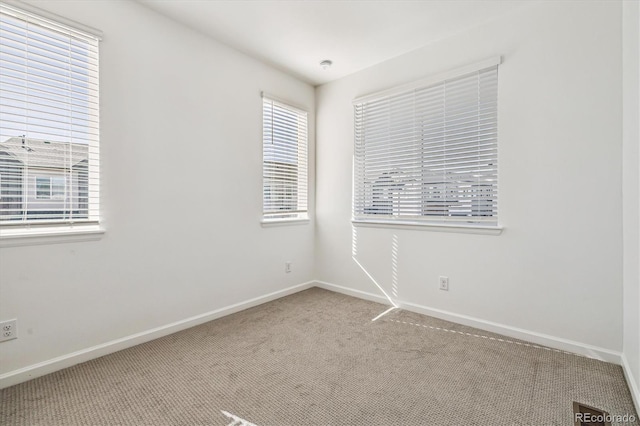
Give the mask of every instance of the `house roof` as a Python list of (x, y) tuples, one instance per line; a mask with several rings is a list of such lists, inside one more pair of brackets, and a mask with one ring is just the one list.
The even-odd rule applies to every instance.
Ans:
[(25, 164), (27, 164), (31, 167), (61, 169), (68, 169), (83, 161), (88, 159), (89, 145), (70, 142), (60, 142), (18, 137), (13, 137), (1, 143), (0, 144), (0, 162), (8, 156)]

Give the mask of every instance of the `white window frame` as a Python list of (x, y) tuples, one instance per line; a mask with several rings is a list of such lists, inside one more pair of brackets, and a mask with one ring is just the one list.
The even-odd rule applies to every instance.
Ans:
[[(309, 123), (308, 114), (306, 110), (262, 91), (263, 121), (262, 143), (263, 149), (263, 210), (261, 222), (264, 225), (270, 225), (304, 223), (309, 223), (308, 198), (308, 185), (309, 181), (308, 174), (308, 129)], [(297, 160), (291, 167), (296, 169), (295, 173), (286, 170), (283, 172), (275, 169), (279, 167), (267, 157), (274, 155), (273, 151), (269, 149), (269, 145), (273, 143), (275, 135), (273, 131), (276, 122), (274, 118), (273, 108), (277, 108), (281, 111), (296, 117), (296, 125), (292, 127), (281, 127), (282, 132), (288, 132), (289, 135), (296, 134), (296, 146), (294, 151), (289, 147), (285, 147), (288, 156), (295, 156)], [(285, 181), (280, 183), (285, 195), (282, 200), (283, 204), (271, 201), (266, 198), (267, 193), (272, 194), (272, 186), (275, 181)], [(284, 204), (292, 204), (291, 209)], [(292, 179), (296, 182), (291, 186)]]
[[(77, 241), (92, 241), (100, 239), (105, 231), (101, 223), (99, 204), (100, 196), (96, 195), (90, 208), (94, 212), (88, 220), (71, 221), (67, 220), (57, 220), (52, 222), (22, 221), (18, 223), (6, 223), (0, 224), (0, 247), (5, 247), (46, 244)], [(99, 42), (102, 38), (102, 33), (98, 30), (43, 10), (31, 5), (11, 0), (5, 0), (0, 5), (0, 12), (32, 25), (36, 25), (47, 30), (63, 34), (78, 39), (93, 40), (97, 50)], [(88, 166), (95, 176), (88, 183), (90, 190), (99, 191), (99, 154), (97, 146), (89, 153)], [(61, 196), (66, 198), (68, 186), (65, 176), (61, 176), (65, 181), (65, 194)], [(28, 189), (24, 185), (22, 196), (27, 197)], [(51, 188), (51, 195), (53, 198), (53, 182), (50, 178)], [(96, 79), (100, 78), (96, 73)]]
[[(352, 223), (361, 226), (390, 227), (410, 227), (437, 228), (450, 231), (465, 231), (495, 234), (502, 230), (497, 217), (497, 206), (493, 205), (489, 215), (473, 211), (465, 217), (457, 216), (450, 201), (446, 201), (441, 213), (431, 215), (424, 198), (434, 194), (424, 188), (434, 181), (424, 176), (430, 170), (424, 165), (429, 156), (425, 157), (424, 139), (417, 123), (422, 121), (424, 116), (417, 116), (417, 92), (426, 93), (429, 88), (444, 85), (453, 80), (480, 73), (489, 69), (497, 69), (502, 57), (494, 57), (486, 60), (404, 85), (354, 99), (354, 158)], [(366, 108), (383, 108), (387, 101), (392, 105), (398, 105), (397, 110), (401, 111), (398, 119), (389, 115), (390, 124), (367, 121)], [(375, 183), (370, 172), (364, 170), (374, 170), (373, 175), (387, 180), (380, 184), (384, 191), (387, 209), (376, 208), (373, 201)], [(407, 186), (409, 181), (414, 185), (412, 196), (417, 196), (401, 210), (398, 203), (402, 203), (402, 186)], [(406, 171), (411, 169), (414, 158), (416, 179), (392, 176), (396, 164), (400, 164)], [(383, 144), (385, 156), (372, 160), (367, 151), (367, 141), (374, 144)], [(497, 205), (497, 154), (495, 154), (494, 175), (488, 178), (494, 182), (488, 184)], [(401, 133), (401, 140), (386, 135), (386, 131)], [(390, 160), (395, 154), (410, 158), (399, 160)], [(362, 126), (374, 126), (370, 122), (375, 123), (374, 132), (365, 133), (369, 128)], [(463, 191), (460, 181), (456, 187), (455, 191)], [(399, 144), (403, 150), (398, 152), (395, 144)], [(387, 138), (395, 146), (388, 146)], [(497, 152), (497, 135), (494, 148)], [(446, 90), (442, 99), (446, 99)], [(497, 133), (497, 115), (495, 124)], [(393, 114), (393, 109), (388, 113)]]

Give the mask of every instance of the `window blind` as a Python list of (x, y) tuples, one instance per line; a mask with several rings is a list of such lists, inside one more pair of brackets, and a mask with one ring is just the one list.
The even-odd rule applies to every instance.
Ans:
[(364, 221), (388, 221), (414, 223), (448, 223), (497, 225), (498, 200), (497, 101), (498, 65), (488, 67), (423, 86), (412, 85), (411, 90), (403, 90), (380, 97), (368, 96), (364, 101), (354, 101), (355, 130), (354, 175), (354, 219)]
[(306, 218), (307, 214), (307, 113), (296, 108), (263, 95), (263, 217), (267, 220)]
[(98, 37), (53, 21), (0, 3), (0, 225), (67, 224), (78, 222), (99, 222), (99, 142)]

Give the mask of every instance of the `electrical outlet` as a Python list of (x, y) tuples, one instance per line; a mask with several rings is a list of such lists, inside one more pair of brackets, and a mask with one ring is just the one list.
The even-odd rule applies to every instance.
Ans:
[(440, 276), (439, 279), (439, 289), (441, 290), (448, 291), (449, 289), (449, 278), (444, 276)]
[(285, 262), (285, 273), (290, 273), (292, 268), (292, 262), (288, 261), (289, 262)]
[(0, 322), (0, 342), (15, 339), (17, 338), (17, 319)]

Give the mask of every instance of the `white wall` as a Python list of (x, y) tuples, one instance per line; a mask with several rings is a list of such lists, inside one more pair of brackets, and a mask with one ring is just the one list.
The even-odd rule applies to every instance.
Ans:
[[(621, 6), (619, 2), (542, 2), (526, 8), (316, 89), (317, 123), (317, 170), (316, 275), (322, 281), (359, 291), (380, 293), (352, 258), (352, 249), (357, 251), (356, 260), (392, 296), (395, 265), (397, 300), (553, 337), (573, 341), (591, 350), (590, 346), (615, 354), (622, 350), (622, 307), (621, 92)], [(354, 233), (351, 223), (353, 132), (352, 99), (367, 94), (472, 63), (499, 54), (504, 55), (499, 74), (499, 220), (506, 230), (499, 236), (400, 229), (357, 227)], [(450, 276), (450, 292), (438, 291), (438, 275)]]
[(623, 326), (623, 352), (626, 363), (626, 373), (637, 406), (640, 407), (640, 254), (639, 246), (640, 222), (639, 200), (640, 196), (640, 88), (640, 6), (638, 2), (624, 2), (623, 7), (623, 203), (623, 236), (624, 249)]
[[(0, 319), (18, 318), (19, 339), (0, 344), (0, 374), (8, 372), (260, 296), (313, 279), (314, 224), (265, 228), (260, 225), (262, 206), (261, 89), (308, 108), (310, 120), (310, 152), (314, 153), (314, 88), (182, 26), (132, 1), (41, 1), (32, 3), (49, 11), (103, 31), (100, 56), (101, 86), (101, 158), (103, 185), (102, 208), (107, 233), (101, 241), (6, 248), (0, 250)], [(293, 272), (284, 274), (284, 261), (293, 261)], [(310, 157), (312, 190), (314, 159)]]

